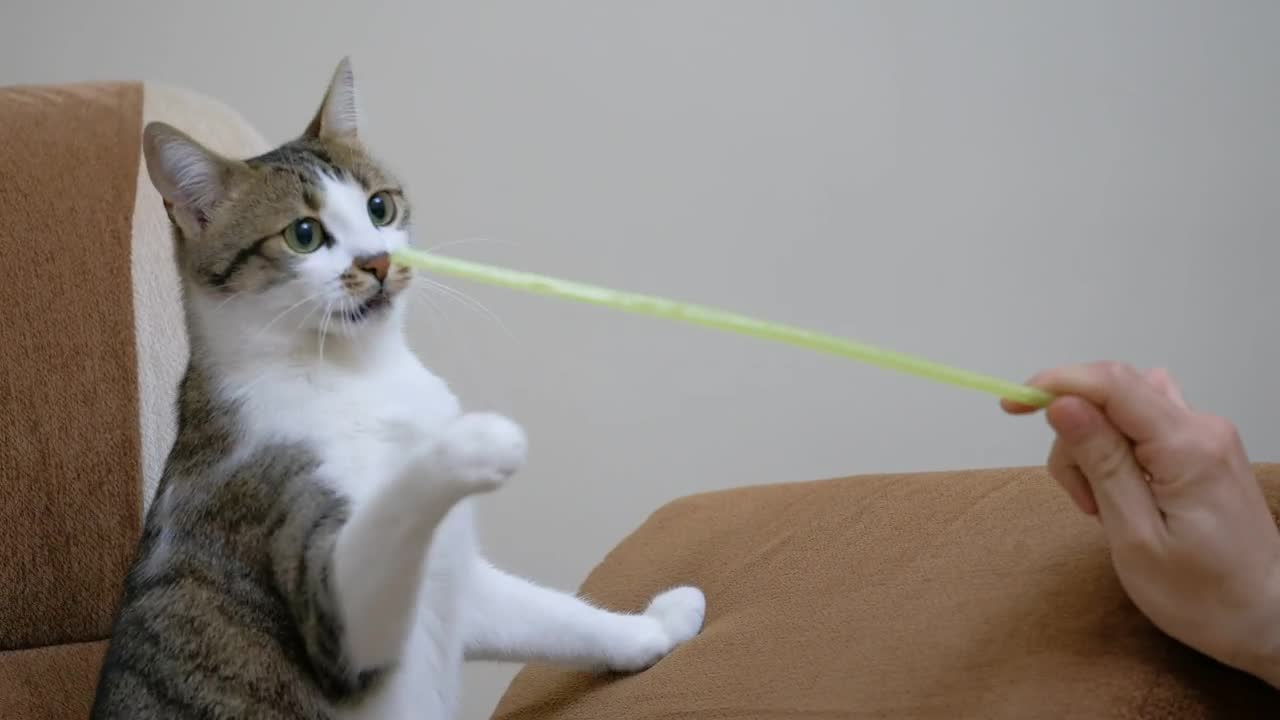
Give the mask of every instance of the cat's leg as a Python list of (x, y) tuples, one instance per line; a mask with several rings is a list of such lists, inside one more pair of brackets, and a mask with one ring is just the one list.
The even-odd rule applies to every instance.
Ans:
[(523, 662), (546, 662), (588, 669), (634, 672), (648, 668), (672, 651), (676, 646), (695, 636), (702, 627), (706, 601), (700, 589), (680, 586), (657, 595), (642, 614), (617, 613), (598, 608), (573, 595), (543, 587), (500, 570), (482, 558), (477, 558), (470, 579), (465, 629), (466, 659)]
[(524, 435), (514, 423), (492, 414), (465, 415), (452, 423), (432, 447), (408, 458), (396, 476), (372, 497), (356, 506), (345, 522), (343, 506), (332, 504), (308, 511), (305, 502), (290, 515), (272, 542), (278, 582), (290, 603), (312, 663), (329, 694), (341, 696), (362, 688), (378, 671), (396, 663), (412, 624), (426, 557), (435, 530), (453, 507), (467, 496), (496, 489), (522, 466), (526, 450)]

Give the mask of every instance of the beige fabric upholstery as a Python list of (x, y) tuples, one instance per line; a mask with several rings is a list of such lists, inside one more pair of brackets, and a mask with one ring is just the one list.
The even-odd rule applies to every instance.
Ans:
[[(137, 181), (132, 227), (134, 242), (131, 262), (135, 329), (137, 345), (143, 473), (142, 502), (148, 506), (153, 497), (176, 429), (174, 412), (178, 383), (185, 368), (187, 348), (178, 277), (173, 269), (173, 251), (168, 220), (159, 195), (140, 163)], [(269, 150), (267, 142), (233, 110), (218, 102), (184, 89), (150, 83), (145, 86), (142, 107), (142, 125), (157, 120), (177, 127), (215, 151), (233, 157), (249, 157)]]

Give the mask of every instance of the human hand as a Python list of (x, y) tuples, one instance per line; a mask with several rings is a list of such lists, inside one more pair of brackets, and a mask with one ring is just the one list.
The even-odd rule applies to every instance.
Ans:
[[(1160, 369), (1143, 374), (1122, 363), (1101, 363), (1060, 368), (1036, 375), (1029, 383), (1057, 395), (1045, 413), (1057, 437), (1048, 459), (1049, 470), (1083, 511), (1099, 517), (1120, 582), (1136, 606), (1162, 631), (1201, 652), (1280, 687), (1280, 536), (1235, 428), (1228, 421), (1191, 410), (1170, 375)], [(1030, 413), (1034, 409), (1006, 401), (1003, 409), (1014, 414)]]

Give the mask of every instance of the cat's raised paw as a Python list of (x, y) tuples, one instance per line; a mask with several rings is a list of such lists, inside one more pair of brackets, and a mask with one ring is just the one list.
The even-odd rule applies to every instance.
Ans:
[(499, 487), (523, 466), (527, 452), (527, 441), (523, 430), (514, 422), (500, 415), (489, 413), (472, 413), (461, 416), (446, 428), (435, 449), (438, 466), (441, 472), (462, 485), (467, 492), (487, 492)]

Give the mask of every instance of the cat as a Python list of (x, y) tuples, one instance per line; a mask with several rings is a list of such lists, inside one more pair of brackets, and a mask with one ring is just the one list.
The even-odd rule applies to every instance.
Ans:
[(411, 208), (399, 182), (364, 148), (351, 63), (341, 60), (312, 122), (300, 137), (257, 157), (238, 161), (218, 155), (170, 125), (149, 123), (142, 136), (146, 168), (171, 218), (190, 343), (190, 360), (179, 390), (177, 434), (125, 585), (91, 714), (95, 720), (217, 718), (360, 720), (457, 716), (463, 660), (542, 661), (601, 671), (634, 672), (646, 669), (701, 631), (706, 602), (700, 589), (679, 586), (658, 594), (639, 615), (608, 611), (497, 569), (478, 548), (469, 497), (499, 489), (523, 466), (528, 446), (522, 428), (498, 414), (462, 412), (452, 391), (409, 350), (402, 328), (411, 270), (391, 263), (388, 253), (409, 243)]

